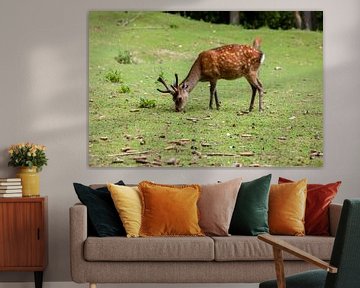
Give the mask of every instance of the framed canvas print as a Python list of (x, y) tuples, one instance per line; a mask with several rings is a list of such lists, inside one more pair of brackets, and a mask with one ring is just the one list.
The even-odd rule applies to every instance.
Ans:
[(106, 11), (90, 11), (88, 15), (88, 159), (90, 167), (321, 167), (323, 163), (323, 11)]

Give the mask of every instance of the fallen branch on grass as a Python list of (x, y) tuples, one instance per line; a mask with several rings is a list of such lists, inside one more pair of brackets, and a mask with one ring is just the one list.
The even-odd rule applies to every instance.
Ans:
[(216, 152), (212, 153), (208, 153), (204, 155), (207, 156), (227, 156), (234, 157), (239, 156), (239, 155), (228, 153), (219, 153)]
[(212, 153), (208, 153), (204, 155), (207, 156), (228, 156), (233, 157), (248, 156), (252, 156), (255, 154), (252, 152), (242, 152), (239, 154), (225, 153), (221, 153), (216, 152)]
[(179, 140), (174, 140), (167, 142), (170, 144), (181, 145), (181, 146), (185, 145), (190, 142), (192, 141), (189, 139), (177, 139)]
[(147, 154), (151, 152), (149, 151), (133, 151), (129, 152), (126, 152), (118, 154), (113, 154), (107, 156), (111, 157), (115, 157), (130, 156), (136, 155)]

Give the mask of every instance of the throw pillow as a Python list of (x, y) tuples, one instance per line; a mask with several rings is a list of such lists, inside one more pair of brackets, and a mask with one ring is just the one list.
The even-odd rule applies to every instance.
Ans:
[(250, 235), (255, 236), (261, 233), (269, 233), (268, 220), (268, 204), (270, 184), (272, 175), (270, 174), (251, 181), (242, 183), (237, 198), (229, 229), (229, 233), (235, 235)]
[[(95, 236), (103, 237), (108, 236), (126, 236), (125, 230), (121, 222), (108, 189), (105, 187), (94, 189), (79, 183), (73, 183), (74, 188), (77, 195), (79, 199), (87, 208), (88, 222), (93, 229)], [(121, 180), (116, 184), (125, 185)]]
[(306, 191), (307, 179), (303, 179), (293, 183), (275, 184), (271, 185), (269, 197), (269, 226), (271, 234), (294, 235), (299, 236), (303, 236), (305, 232), (304, 221), (305, 215), (306, 199), (307, 189)]
[[(336, 195), (338, 188), (342, 181), (338, 181), (334, 183), (322, 184), (307, 184), (307, 198), (306, 202), (305, 223), (305, 233), (308, 235), (329, 236), (329, 226), (330, 228), (329, 219), (329, 208), (330, 204)], [(294, 182), (285, 178), (279, 177), (278, 183), (289, 183)]]
[(138, 186), (141, 193), (143, 210), (142, 211), (142, 220), (140, 232), (140, 236), (172, 236), (176, 235), (181, 236), (190, 236), (188, 235), (202, 236), (203, 234), (198, 224), (199, 219), (198, 214), (197, 202), (200, 194), (200, 189), (198, 185), (189, 185), (177, 186), (156, 184), (148, 181), (142, 181)]
[(139, 237), (139, 233), (141, 224), (141, 211), (142, 207), (141, 202), (141, 198), (139, 190), (137, 187), (120, 186), (112, 184), (108, 184), (107, 186), (113, 200), (118, 213), (125, 229), (127, 237)]
[(221, 183), (204, 185), (200, 185), (201, 191), (200, 198), (198, 202), (198, 206), (200, 214), (200, 219), (199, 224), (204, 233), (208, 235), (225, 236), (229, 236), (229, 228), (237, 197), (242, 180), (242, 178), (237, 178), (232, 180)]

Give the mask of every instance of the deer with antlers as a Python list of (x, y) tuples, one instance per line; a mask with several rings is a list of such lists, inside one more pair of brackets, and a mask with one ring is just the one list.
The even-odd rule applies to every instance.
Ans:
[(253, 111), (255, 97), (257, 92), (259, 96), (259, 111), (263, 111), (263, 94), (264, 92), (262, 84), (258, 78), (258, 73), (261, 63), (263, 63), (265, 56), (260, 50), (261, 38), (256, 38), (253, 42), (253, 46), (247, 45), (241, 45), (235, 44), (227, 45), (201, 52), (193, 64), (186, 78), (179, 84), (177, 74), (175, 74), (175, 83), (169, 86), (160, 76), (158, 79), (164, 86), (166, 90), (156, 89), (162, 93), (167, 93), (172, 95), (175, 105), (175, 109), (178, 113), (183, 110), (189, 98), (189, 94), (197, 84), (199, 82), (210, 82), (210, 97), (209, 108), (212, 109), (213, 100), (215, 97), (216, 109), (220, 108), (216, 87), (217, 81), (220, 79), (233, 80), (244, 76), (252, 88), (252, 94), (250, 104), (249, 111)]

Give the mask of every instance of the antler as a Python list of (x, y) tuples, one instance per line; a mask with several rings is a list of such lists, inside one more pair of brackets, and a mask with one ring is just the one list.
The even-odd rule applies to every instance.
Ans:
[(176, 80), (174, 84), (170, 85), (173, 90), (176, 91), (178, 86), (178, 74), (175, 73), (175, 78)]
[(162, 90), (158, 89), (157, 90), (162, 93), (169, 93), (173, 95), (178, 91), (178, 74), (175, 73), (175, 83), (170, 85), (170, 87), (168, 86), (164, 80), (160, 77), (156, 80), (162, 83), (165, 86), (166, 90)]
[(164, 80), (160, 77), (156, 80), (160, 82), (165, 86), (166, 90), (162, 90), (158, 89), (157, 90), (162, 93), (167, 93), (174, 94), (176, 92), (174, 87), (171, 84), (172, 91), (169, 87)]

